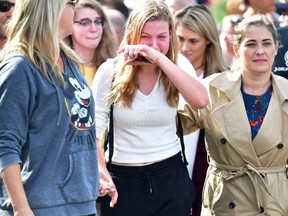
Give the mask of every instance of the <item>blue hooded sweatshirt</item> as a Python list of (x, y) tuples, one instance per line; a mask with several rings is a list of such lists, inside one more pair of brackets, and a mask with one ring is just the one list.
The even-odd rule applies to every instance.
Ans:
[[(79, 69), (62, 53), (65, 70), (64, 76), (67, 88), (62, 88), (53, 74), (48, 72), (52, 82), (48, 81), (35, 66), (25, 56), (15, 52), (9, 59), (0, 64), (0, 171), (11, 165), (19, 163), (21, 167), (21, 177), (29, 204), (35, 216), (74, 216), (91, 214), (96, 212), (95, 202), (98, 195), (99, 182), (96, 143), (94, 115), (94, 102), (92, 94)], [(13, 215), (12, 207), (2, 177), (0, 177), (0, 216)]]

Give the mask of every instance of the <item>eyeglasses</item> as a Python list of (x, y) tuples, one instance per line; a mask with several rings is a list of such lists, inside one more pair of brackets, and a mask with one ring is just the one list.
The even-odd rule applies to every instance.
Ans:
[(90, 29), (92, 25), (92, 22), (96, 28), (101, 29), (99, 28), (104, 28), (105, 24), (105, 19), (102, 17), (100, 17), (98, 18), (93, 21), (89, 19), (86, 18), (78, 21), (74, 21), (74, 23), (76, 23), (80, 25), (82, 27), (86, 29)]
[(8, 1), (0, 1), (0, 12), (4, 13), (7, 12), (12, 8), (10, 7), (14, 7), (15, 5), (15, 3), (12, 3)]
[(78, 0), (72, 0), (70, 1), (69, 1), (65, 4), (70, 5), (74, 10), (78, 2)]

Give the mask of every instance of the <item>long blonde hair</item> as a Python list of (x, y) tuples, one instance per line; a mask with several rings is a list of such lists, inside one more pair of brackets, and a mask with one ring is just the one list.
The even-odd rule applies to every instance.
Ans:
[(222, 53), (221, 46), (220, 48), (219, 34), (215, 20), (212, 11), (204, 5), (193, 5), (185, 8), (175, 14), (176, 20), (176, 26), (181, 25), (199, 35), (205, 38), (211, 42), (207, 46), (205, 56), (206, 67), (204, 76), (206, 77), (216, 72), (222, 72), (228, 68), (225, 63)]
[[(169, 49), (166, 55), (172, 62), (177, 63), (178, 50), (179, 50), (178, 42), (176, 36), (174, 24), (172, 15), (169, 10), (167, 6), (163, 0), (143, 0), (138, 2), (136, 7), (133, 10), (127, 22), (126, 30), (124, 36), (122, 43), (127, 44), (138, 44), (139, 42), (143, 27), (147, 21), (151, 21), (160, 20), (164, 20), (168, 22), (170, 33), (170, 40)], [(114, 79), (111, 92), (108, 98), (110, 102), (117, 102), (121, 105), (131, 107), (132, 99), (137, 88), (136, 73), (139, 66), (134, 66), (124, 65), (124, 60), (120, 58), (116, 65)], [(177, 106), (179, 96), (178, 91), (168, 77), (162, 72), (161, 80), (166, 91), (166, 97), (167, 103), (171, 106)]]
[(7, 41), (1, 53), (0, 61), (5, 61), (10, 53), (17, 51), (25, 55), (40, 71), (47, 80), (51, 81), (48, 70), (52, 71), (63, 87), (65, 86), (63, 75), (57, 63), (60, 50), (64, 52), (68, 58), (75, 62), (79, 62), (78, 56), (69, 47), (59, 40), (58, 36), (60, 19), (66, 5), (66, 1), (60, 0), (22, 0), (16, 2), (15, 7), (11, 21), (9, 23), (7, 30)]

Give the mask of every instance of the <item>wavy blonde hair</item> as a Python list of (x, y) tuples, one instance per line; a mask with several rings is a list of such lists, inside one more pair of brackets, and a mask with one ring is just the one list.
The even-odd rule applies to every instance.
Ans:
[(79, 59), (75, 52), (68, 47), (65, 43), (59, 40), (58, 36), (60, 19), (62, 15), (63, 11), (66, 6), (66, 1), (62, 0), (20, 0), (22, 1), (17, 1), (15, 7), (11, 21), (9, 23), (7, 30), (7, 41), (1, 53), (0, 61), (5, 61), (10, 53), (17, 51), (23, 54), (38, 68), (45, 78), (51, 82), (51, 79), (48, 73), (50, 69), (55, 76), (60, 82), (62, 87), (65, 87), (65, 82), (61, 71), (57, 63), (60, 50), (71, 60), (76, 63), (78, 63)]
[(226, 65), (223, 57), (219, 39), (219, 33), (212, 11), (204, 5), (193, 5), (185, 8), (175, 14), (176, 20), (176, 28), (180, 25), (201, 36), (205, 38), (211, 42), (207, 46), (205, 56), (206, 67), (204, 76), (206, 77), (216, 72), (221, 72), (228, 69)]
[[(122, 43), (125, 44), (137, 44), (139, 43), (143, 27), (146, 22), (158, 20), (163, 20), (167, 22), (169, 26), (170, 34), (170, 42), (168, 51), (166, 55), (172, 62), (177, 63), (178, 50), (179, 50), (178, 42), (176, 36), (174, 23), (172, 15), (164, 1), (165, 0), (143, 0), (138, 2), (136, 7), (133, 10), (127, 22), (126, 30), (124, 36)], [(136, 74), (139, 66), (124, 65), (124, 60), (120, 58), (117, 62), (115, 69), (114, 76), (114, 80), (112, 85), (112, 89), (108, 97), (110, 102), (116, 102), (122, 105), (126, 106), (131, 107), (133, 97), (137, 88)], [(166, 91), (166, 99), (167, 103), (171, 106), (177, 106), (179, 98), (179, 94), (177, 89), (166, 75), (164, 72), (161, 76), (161, 81)]]

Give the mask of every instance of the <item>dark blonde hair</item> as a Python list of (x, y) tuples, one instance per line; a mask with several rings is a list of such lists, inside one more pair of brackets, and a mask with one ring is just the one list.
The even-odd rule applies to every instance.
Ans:
[(176, 28), (180, 25), (209, 40), (211, 42), (207, 46), (205, 54), (205, 60), (206, 64), (205, 73), (205, 77), (210, 75), (216, 72), (221, 72), (227, 69), (222, 53), (219, 38), (219, 33), (212, 11), (204, 5), (191, 5), (179, 11), (175, 14), (176, 22)]
[[(262, 14), (256, 14), (249, 17), (243, 19), (240, 23), (235, 26), (234, 31), (233, 37), (233, 41), (232, 41), (234, 46), (239, 47), (243, 39), (243, 36), (247, 28), (255, 26), (262, 26), (266, 28), (271, 33), (273, 40), (276, 46), (278, 43), (278, 37), (276, 29), (272, 20), (266, 16)], [(238, 58), (233, 64), (230, 69), (237, 70), (240, 68), (240, 62)]]
[[(100, 17), (104, 18), (104, 26), (103, 30), (102, 37), (95, 51), (94, 58), (94, 60), (96, 68), (97, 68), (105, 61), (109, 58), (112, 58), (116, 56), (116, 54), (118, 47), (117, 38), (111, 23), (108, 17), (104, 11), (100, 3), (99, 3), (95, 0), (80, 0), (77, 5), (75, 9), (75, 14), (80, 10), (84, 8), (90, 8), (94, 10), (98, 13)], [(73, 42), (71, 39), (71, 45), (73, 48)]]
[(256, 14), (242, 20), (239, 24), (235, 26), (235, 29), (233, 39), (233, 44), (237, 46), (239, 46), (241, 43), (243, 39), (243, 34), (247, 29), (248, 27), (255, 26), (262, 26), (267, 28), (267, 29), (272, 35), (273, 40), (276, 45), (278, 42), (278, 38), (277, 31), (272, 20), (266, 16), (262, 14)]
[[(166, 55), (172, 62), (177, 63), (177, 58), (179, 50), (178, 42), (176, 36), (174, 24), (173, 17), (167, 6), (163, 0), (143, 0), (138, 2), (136, 8), (134, 8), (127, 22), (126, 30), (124, 36), (122, 43), (127, 44), (138, 44), (139, 42), (143, 27), (147, 21), (163, 20), (166, 21), (169, 26), (170, 34), (170, 42), (168, 51)], [(108, 98), (110, 102), (117, 102), (121, 105), (130, 107), (132, 103), (132, 99), (137, 88), (136, 73), (138, 66), (134, 66), (124, 65), (124, 59), (119, 59), (116, 65), (115, 72), (115, 78), (112, 86), (112, 90)], [(171, 106), (177, 106), (179, 98), (178, 90), (176, 88), (167, 76), (162, 72), (161, 80), (166, 91), (166, 97), (167, 103)]]

